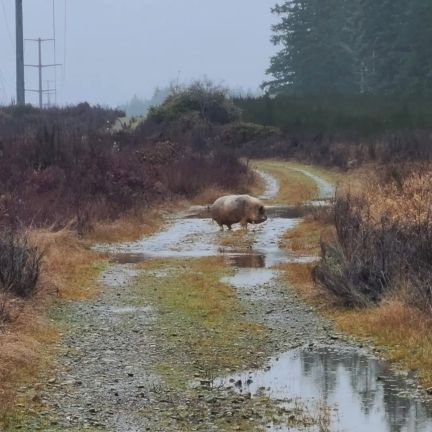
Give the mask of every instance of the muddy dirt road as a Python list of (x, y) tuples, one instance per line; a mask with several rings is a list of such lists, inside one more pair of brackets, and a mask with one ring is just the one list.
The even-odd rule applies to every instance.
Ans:
[[(112, 263), (101, 278), (102, 288), (100, 296), (95, 300), (63, 306), (54, 318), (64, 324), (64, 338), (59, 348), (58, 370), (52, 372), (41, 395), (44, 410), (31, 417), (34, 429), (53, 431), (61, 430), (148, 431), (327, 431), (432, 432), (432, 409), (416, 386), (414, 378), (402, 372), (393, 371), (370, 351), (335, 331), (331, 323), (320, 318), (314, 310), (302, 301), (277, 268), (280, 263), (312, 261), (317, 257), (299, 257), (279, 248), (280, 236), (300, 222), (279, 212), (266, 223), (246, 232), (238, 230), (222, 233), (208, 218), (187, 216), (171, 220), (161, 232), (136, 242), (98, 247), (113, 254)], [(262, 174), (266, 188), (261, 198), (274, 201), (278, 194), (278, 179), (268, 172)], [(320, 198), (327, 198), (333, 194), (333, 186), (305, 169), (303, 174), (317, 182)]]

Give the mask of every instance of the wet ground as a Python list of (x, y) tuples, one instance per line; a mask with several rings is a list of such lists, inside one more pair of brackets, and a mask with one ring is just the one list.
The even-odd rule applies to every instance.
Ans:
[[(299, 224), (300, 219), (292, 217), (292, 209), (281, 205), (271, 207), (269, 220), (247, 232), (223, 232), (206, 216), (204, 207), (197, 207), (181, 218), (172, 220), (162, 232), (136, 242), (112, 245), (100, 245), (98, 249), (111, 252), (113, 264), (103, 277), (104, 290), (97, 300), (78, 304), (63, 310), (70, 328), (61, 347), (60, 370), (50, 384), (44, 400), (51, 408), (48, 415), (53, 425), (59, 424), (62, 429), (70, 427), (95, 427), (110, 431), (245, 430), (299, 431), (299, 425), (272, 421), (273, 415), (259, 414), (255, 428), (240, 426), (218, 426), (217, 418), (232, 415), (237, 404), (247, 404), (248, 413), (259, 413), (259, 404), (248, 406), (263, 396), (279, 407), (297, 402), (313, 416), (324, 406), (328, 415), (328, 420), (320, 425), (306, 425), (300, 430), (367, 432), (432, 432), (432, 407), (423, 400), (425, 396), (416, 386), (415, 377), (393, 370), (370, 351), (338, 333), (310, 307), (302, 302), (294, 290), (287, 287), (275, 265), (283, 263), (313, 261), (316, 257), (299, 257), (279, 248), (280, 235)], [(158, 324), (158, 311), (136, 298), (137, 293), (129, 288), (130, 282), (140, 271), (134, 264), (165, 259), (167, 264), (152, 275), (162, 280), (170, 275), (173, 260), (189, 259), (222, 256), (231, 273), (222, 278), (222, 282), (233, 287), (247, 319), (269, 329), (262, 361), (257, 361), (257, 368), (234, 371), (210, 379), (212, 387), (218, 389), (210, 398), (200, 393), (186, 396), (162, 395), (163, 379), (155, 373), (155, 365), (167, 358), (180, 363), (189, 361), (164, 349), (154, 337)], [(262, 199), (271, 199), (278, 193), (278, 181), (268, 173), (262, 173), (266, 186)], [(333, 186), (311, 173), (303, 172), (318, 183), (321, 199), (329, 199), (334, 192)], [(195, 414), (193, 426), (178, 422), (184, 414), (172, 411), (176, 405), (185, 406), (185, 411)], [(203, 379), (190, 376), (192, 388)], [(208, 408), (216, 402), (219, 409)], [(199, 415), (195, 410), (194, 404), (200, 407)]]

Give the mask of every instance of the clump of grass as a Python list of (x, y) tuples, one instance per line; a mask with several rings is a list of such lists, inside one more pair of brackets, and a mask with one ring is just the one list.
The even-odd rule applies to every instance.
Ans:
[(298, 204), (318, 197), (319, 192), (316, 183), (309, 177), (297, 170), (298, 166), (285, 161), (271, 160), (265, 160), (263, 161), (253, 161), (252, 165), (261, 171), (267, 172), (273, 175), (278, 179), (280, 188), (278, 194), (272, 201), (276, 202), (279, 204)]
[(98, 285), (96, 281), (97, 276), (101, 271), (107, 261), (107, 257), (90, 249), (90, 244), (86, 241), (78, 238), (75, 232), (64, 228), (63, 230), (53, 232), (49, 230), (38, 230), (31, 233), (32, 240), (41, 247), (45, 252), (45, 270), (42, 276), (42, 283), (48, 293), (54, 293), (61, 298), (67, 300), (81, 300), (94, 297), (98, 292)]
[(280, 241), (280, 246), (298, 255), (319, 256), (320, 250), (320, 241), (323, 229), (325, 228), (320, 221), (310, 218), (306, 218), (295, 227), (287, 231), (282, 237)]
[(365, 310), (336, 310), (332, 315), (341, 329), (357, 336), (372, 339), (377, 345), (387, 347), (386, 355), (388, 359), (398, 362), (405, 367), (418, 372), (421, 383), (427, 388), (432, 386), (432, 336), (430, 330), (432, 323), (432, 319), (399, 299), (391, 299), (376, 307), (369, 308)]
[(146, 210), (140, 210), (123, 216), (113, 221), (109, 222), (104, 221), (98, 222), (94, 225), (92, 231), (86, 235), (86, 239), (98, 243), (112, 243), (120, 241), (129, 241), (136, 240), (143, 236), (150, 235), (159, 230), (165, 221), (165, 215), (181, 205), (177, 201), (171, 205), (165, 204), (163, 210), (161, 206)]

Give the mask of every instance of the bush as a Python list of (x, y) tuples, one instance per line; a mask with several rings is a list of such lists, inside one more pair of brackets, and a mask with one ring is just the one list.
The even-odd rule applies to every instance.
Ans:
[(42, 254), (36, 247), (30, 245), (26, 236), (10, 230), (7, 230), (0, 233), (0, 291), (9, 294), (22, 298), (30, 297), (36, 292), (41, 268)]
[(173, 92), (162, 105), (150, 109), (147, 120), (159, 123), (177, 121), (185, 116), (191, 117), (211, 123), (216, 124), (226, 124), (240, 119), (240, 111), (227, 96), (227, 90), (213, 85), (207, 82), (197, 82), (188, 87), (180, 89)]
[(395, 226), (389, 223), (384, 217), (379, 224), (373, 224), (367, 215), (369, 203), (364, 197), (356, 198), (349, 195), (336, 200), (334, 213), (337, 238), (337, 243), (333, 245), (325, 242), (321, 243), (322, 261), (314, 270), (314, 280), (321, 286), (326, 288), (341, 305), (348, 306), (365, 306), (369, 304), (378, 302), (388, 290), (398, 262), (398, 257), (394, 253), (399, 250), (400, 246)]
[(432, 172), (400, 173), (395, 177), (394, 171), (387, 184), (369, 187), (369, 192), (354, 196), (349, 193), (338, 195), (335, 206), (336, 239), (334, 243), (322, 242), (322, 260), (314, 271), (314, 278), (317, 284), (329, 291), (338, 303), (348, 306), (365, 306), (371, 303), (376, 303), (395, 290), (402, 293), (406, 301), (427, 312), (432, 312), (432, 214), (430, 210), (432, 202)]

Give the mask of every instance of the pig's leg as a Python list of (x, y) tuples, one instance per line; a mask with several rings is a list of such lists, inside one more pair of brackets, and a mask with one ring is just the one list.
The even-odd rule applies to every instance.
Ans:
[(229, 224), (227, 224), (227, 226), (228, 230), (232, 230), (232, 226)]

